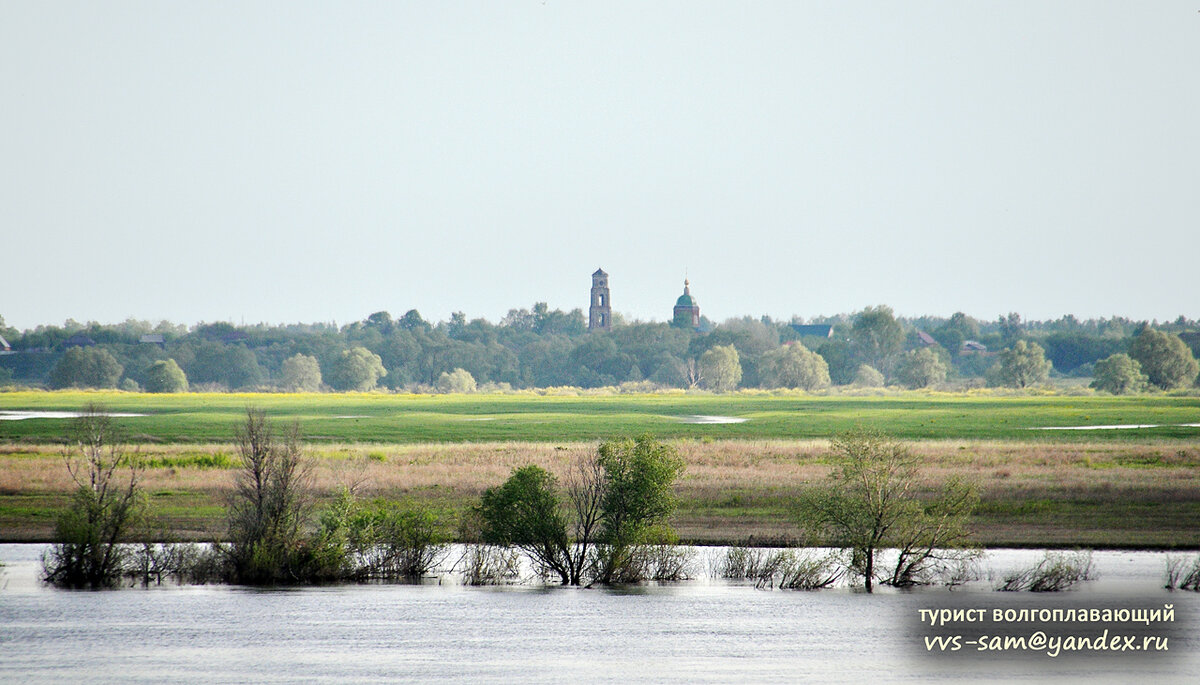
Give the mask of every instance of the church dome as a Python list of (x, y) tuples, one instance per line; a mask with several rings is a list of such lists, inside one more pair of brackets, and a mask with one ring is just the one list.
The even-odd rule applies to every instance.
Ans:
[(696, 300), (690, 295), (689, 281), (685, 280), (685, 285), (684, 292), (676, 301), (676, 307), (692, 307), (697, 306)]

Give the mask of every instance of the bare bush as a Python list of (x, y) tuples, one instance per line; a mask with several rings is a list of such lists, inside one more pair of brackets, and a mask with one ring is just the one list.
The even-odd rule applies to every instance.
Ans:
[(42, 558), (44, 580), (57, 586), (77, 588), (100, 588), (118, 584), (125, 569), (129, 550), (125, 542), (144, 514), (144, 500), (139, 485), (142, 468), (138, 460), (124, 448), (117, 428), (107, 410), (96, 405), (90, 405), (70, 424), (71, 443), (62, 454), (75, 489), (70, 507), (58, 517), (55, 542)]
[(823, 555), (817, 555), (806, 552), (791, 554), (781, 565), (773, 578), (776, 586), (782, 589), (811, 591), (830, 587), (837, 583), (845, 574), (845, 567), (840, 554), (836, 552)]
[(299, 556), (303, 530), (311, 514), (312, 498), (309, 460), (304, 457), (299, 439), (298, 426), (294, 424), (281, 436), (268, 424), (263, 411), (248, 407), (246, 421), (237, 432), (236, 439), (241, 465), (228, 507), (228, 525), (231, 581), (248, 584), (268, 584), (301, 582), (306, 574), (299, 568), (305, 563)]
[(1200, 555), (1189, 561), (1188, 557), (1171, 555), (1166, 558), (1165, 587), (1170, 590), (1179, 589), (1200, 592)]
[(520, 576), (520, 555), (517, 549), (479, 544), (468, 544), (453, 568), (460, 573), (464, 584), (474, 586), (507, 584), (517, 581)]
[(1047, 552), (1042, 560), (1034, 567), (1013, 571), (1005, 575), (995, 588), (1000, 591), (1055, 592), (1065, 590), (1081, 582), (1095, 579), (1095, 575), (1091, 551), (1067, 552)]
[(724, 558), (718, 562), (715, 575), (729, 580), (759, 580), (765, 576), (770, 577), (789, 553), (785, 550), (773, 550), (744, 546), (732, 546), (727, 548)]
[(161, 585), (164, 578), (180, 578), (183, 573), (183, 565), (186, 560), (181, 546), (171, 542), (143, 542), (134, 546), (125, 569), (125, 575), (144, 586)]
[(983, 574), (979, 564), (982, 553), (976, 550), (970, 550), (940, 566), (937, 581), (948, 588), (952, 589), (973, 581), (981, 580)]
[(610, 582), (627, 583), (648, 581), (669, 582), (689, 580), (694, 574), (696, 552), (694, 548), (689, 546), (679, 546), (673, 541), (654, 544), (636, 545), (630, 548), (626, 562), (615, 571)]

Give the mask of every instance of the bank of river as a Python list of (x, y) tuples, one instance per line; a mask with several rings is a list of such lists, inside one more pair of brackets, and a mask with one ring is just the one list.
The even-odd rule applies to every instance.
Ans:
[[(1195, 616), (1200, 612), (1200, 595), (1161, 589), (1165, 555), (1157, 552), (1096, 552), (1094, 559), (1099, 578), (1072, 591), (1050, 595), (994, 592), (986, 580), (958, 590), (884, 591), (871, 596), (845, 588), (814, 592), (769, 591), (706, 577), (707, 559), (698, 559), (699, 578), (685, 583), (588, 590), (527, 585), (475, 588), (458, 585), (449, 577), (421, 585), (376, 585), (267, 590), (223, 586), (179, 587), (72, 593), (44, 587), (35, 579), (41, 545), (0, 545), (0, 679), (4, 682), (294, 682), (299, 680), (453, 682), (894, 682), (914, 679), (1127, 682), (1150, 675), (1160, 683), (1191, 682), (1200, 665)], [(1068, 655), (962, 652), (955, 657), (926, 652), (918, 611), (944, 607), (1014, 608), (1102, 607), (1131, 603), (1151, 609), (1173, 604), (1176, 623), (1168, 652)], [(1037, 562), (1040, 550), (993, 550), (985, 564), (997, 572)], [(721, 548), (708, 548), (701, 555), (722, 555)]]

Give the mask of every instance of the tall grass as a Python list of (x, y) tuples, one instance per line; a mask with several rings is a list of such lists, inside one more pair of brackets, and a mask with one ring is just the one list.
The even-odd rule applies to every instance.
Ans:
[[(1196, 547), (1200, 534), (1190, 522), (1200, 515), (1200, 443), (1145, 442), (1137, 443), (1086, 442), (1070, 444), (954, 440), (915, 442), (911, 447), (923, 460), (916, 488), (922, 497), (934, 494), (945, 479), (956, 476), (979, 483), (981, 500), (972, 523), (980, 544), (1141, 545)], [(833, 466), (825, 440), (750, 440), (705, 442), (685, 438), (674, 443), (687, 466), (675, 489), (681, 503), (675, 526), (687, 540), (731, 543), (752, 534), (761, 542), (797, 534), (793, 503), (812, 483), (822, 481)], [(319, 498), (328, 499), (349, 485), (365, 497), (411, 498), (452, 511), (474, 504), (485, 489), (501, 484), (517, 466), (533, 463), (562, 478), (571, 460), (595, 450), (595, 442), (537, 442), (389, 444), (328, 443), (309, 447), (314, 455), (313, 484)], [(232, 486), (233, 469), (223, 467), (234, 448), (228, 443), (142, 445), (139, 457), (148, 465), (141, 481), (156, 507), (170, 509), (173, 528), (209, 539), (219, 529), (220, 505)], [(50, 534), (53, 514), (72, 490), (57, 444), (0, 445), (0, 538), (43, 539)]]

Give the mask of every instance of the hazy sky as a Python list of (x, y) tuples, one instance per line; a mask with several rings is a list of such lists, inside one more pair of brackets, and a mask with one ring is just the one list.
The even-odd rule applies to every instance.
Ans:
[(705, 316), (834, 314), (885, 302), (904, 315), (967, 313), (989, 319), (1011, 310), (1033, 319), (1119, 315), (1163, 319), (1200, 314), (1200, 2), (1184, 2), (611, 2), (20, 2), (0, 1), (0, 315), (16, 328), (78, 320), (348, 322), (382, 309), (440, 320), (457, 310), (496, 321), (510, 308), (546, 301), (553, 307), (587, 309), (590, 274), (600, 265), (610, 274), (614, 309), (641, 319), (668, 320), (686, 271)]

